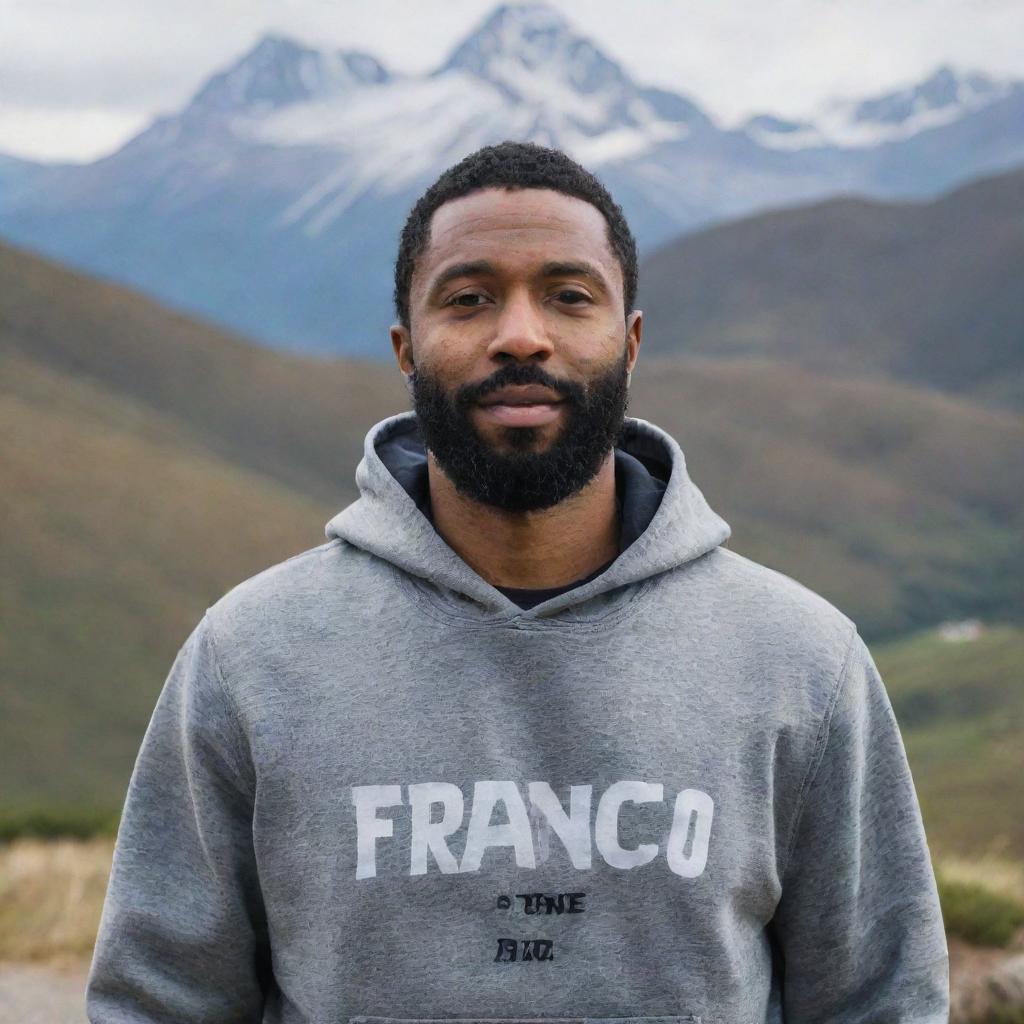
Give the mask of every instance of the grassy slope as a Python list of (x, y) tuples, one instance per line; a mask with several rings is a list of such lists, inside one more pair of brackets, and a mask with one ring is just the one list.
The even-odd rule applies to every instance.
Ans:
[(78, 379), (89, 379), (152, 410), (188, 423), (212, 452), (332, 503), (345, 503), (355, 496), (351, 470), (360, 456), (367, 427), (381, 417), (409, 406), (398, 371), (384, 364), (321, 359), (277, 352), (183, 315), (122, 286), (75, 273), (44, 259), (0, 242), (0, 350), (13, 350)]
[(121, 798), (141, 735), (174, 653), (208, 605), (239, 581), (280, 559), (323, 542), (323, 525), (335, 508), (296, 495), (277, 483), (212, 456), (186, 428), (89, 383), (71, 380), (18, 357), (0, 352), (0, 478), (2, 581), (0, 585), (0, 651), (6, 710), (0, 718), (0, 803), (7, 807), (39, 797), (69, 803), (98, 800), (110, 806)]
[(665, 426), (681, 442), (691, 473), (711, 503), (734, 527), (730, 547), (792, 576), (830, 599), (858, 622), (865, 636), (877, 639), (967, 613), (1019, 619), (1024, 616), (1024, 595), (1019, 585), (1024, 566), (1024, 418), (1007, 411), (984, 409), (952, 396), (885, 381), (832, 378), (791, 365), (759, 360), (720, 361), (696, 358), (640, 361), (630, 411)]
[(1009, 856), (1024, 862), (1024, 818), (1018, 811), (1024, 804), (1024, 628), (1005, 626), (988, 628), (976, 641), (946, 642), (932, 629), (872, 649), (893, 703), (917, 787), (930, 844), (941, 853), (966, 857)]

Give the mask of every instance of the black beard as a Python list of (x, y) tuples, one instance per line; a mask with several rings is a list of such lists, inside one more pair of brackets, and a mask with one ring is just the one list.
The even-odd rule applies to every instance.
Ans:
[[(585, 385), (552, 377), (534, 363), (508, 363), (484, 381), (455, 389), (450, 393), (435, 377), (416, 368), (410, 376), (414, 408), (425, 444), (458, 491), (478, 502), (510, 512), (535, 511), (552, 507), (580, 490), (594, 478), (622, 431), (628, 400), (628, 349), (609, 371)], [(471, 417), (471, 410), (485, 395), (507, 385), (538, 384), (552, 389), (563, 398), (566, 419), (553, 443), (544, 451), (533, 450), (541, 435), (538, 427), (504, 427), (503, 436), (511, 450), (508, 454), (498, 451), (479, 434)]]

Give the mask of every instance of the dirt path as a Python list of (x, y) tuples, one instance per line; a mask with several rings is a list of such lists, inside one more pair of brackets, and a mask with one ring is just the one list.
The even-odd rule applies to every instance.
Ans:
[(88, 959), (59, 964), (0, 963), (0, 1024), (88, 1024), (85, 1012), (84, 993), (89, 964)]

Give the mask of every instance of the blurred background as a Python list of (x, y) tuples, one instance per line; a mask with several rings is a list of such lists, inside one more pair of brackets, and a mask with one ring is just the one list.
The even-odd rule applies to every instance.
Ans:
[(175, 653), (209, 604), (246, 577), (322, 541), (325, 521), (357, 496), (353, 476), (367, 429), (409, 404), (387, 340), (397, 234), (414, 199), (445, 168), (479, 146), (513, 137), (561, 147), (598, 174), (625, 210), (641, 246), (640, 302), (646, 327), (629, 412), (660, 424), (681, 442), (693, 478), (734, 530), (729, 547), (807, 584), (856, 621), (880, 666), (904, 736), (939, 881), (953, 965), (954, 1022), (1024, 1023), (1024, 46), (1024, 6), (1015, 0), (750, 0), (530, 3), (286, 0), (250, 3), (0, 0), (0, 852), (0, 1021), (85, 1021), (81, 992), (100, 913), (117, 821), (139, 744)]

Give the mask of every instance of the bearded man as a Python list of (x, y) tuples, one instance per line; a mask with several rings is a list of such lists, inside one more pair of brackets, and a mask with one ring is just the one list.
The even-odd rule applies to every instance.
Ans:
[(186, 1021), (387, 1024), (600, 1021), (726, 1024), (946, 1023), (949, 954), (916, 792), (886, 689), (854, 623), (819, 594), (724, 547), (731, 531), (690, 478), (680, 445), (657, 425), (624, 415), (641, 341), (635, 242), (621, 210), (596, 178), (560, 151), (511, 141), (477, 151), (444, 173), (415, 204), (400, 238), (391, 344), (415, 406), (372, 427), (356, 475), (361, 497), (327, 524), (327, 542), (243, 582), (211, 606), (179, 652), (156, 707), (132, 776), (87, 990), (92, 1024)]

